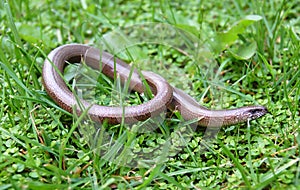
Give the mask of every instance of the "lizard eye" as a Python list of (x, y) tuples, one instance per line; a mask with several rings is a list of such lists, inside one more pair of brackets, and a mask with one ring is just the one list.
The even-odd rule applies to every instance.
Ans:
[(270, 112), (266, 109), (268, 108), (263, 107), (262, 108), (258, 108), (249, 110), (250, 115), (251, 113), (251, 118), (254, 119), (258, 118), (266, 114), (267, 113), (268, 113)]

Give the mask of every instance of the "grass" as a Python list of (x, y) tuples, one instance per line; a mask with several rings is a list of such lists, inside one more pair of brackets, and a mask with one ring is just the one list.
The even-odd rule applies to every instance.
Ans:
[[(250, 1), (196, 2), (139, 1), (93, 2), (88, 0), (76, 1), (34, 1), (2, 0), (0, 6), (0, 40), (1, 44), (0, 59), (0, 189), (108, 189), (112, 188), (127, 189), (211, 189), (296, 189), (300, 187), (299, 136), (300, 67), (299, 59), (300, 45), (299, 6), (297, 1)], [(87, 43), (97, 46), (104, 39), (118, 47), (121, 43), (120, 39), (109, 38), (109, 34), (119, 28), (129, 37), (139, 36), (141, 41), (144, 35), (138, 34), (135, 25), (150, 22), (157, 22), (180, 27), (184, 35), (186, 42), (203, 42), (197, 51), (182, 45), (180, 50), (161, 45), (153, 44), (144, 44), (131, 48), (120, 54), (121, 58), (136, 61), (136, 65), (143, 63), (143, 68), (162, 74), (169, 81), (183, 89), (207, 107), (220, 108), (238, 107), (250, 104), (261, 104), (267, 106), (271, 113), (258, 120), (249, 123), (226, 127), (216, 131), (194, 128), (191, 122), (179, 122), (181, 116), (176, 113), (171, 113), (167, 120), (141, 122), (130, 128), (126, 125), (104, 125), (100, 128), (82, 124), (83, 116), (78, 118), (60, 108), (48, 97), (41, 83), (41, 76), (43, 61), (49, 51), (60, 45), (70, 43)], [(106, 92), (113, 87), (117, 94), (122, 91), (118, 82), (96, 77), (97, 81)], [(100, 93), (100, 102), (108, 104), (113, 103), (111, 97)], [(166, 36), (164, 40), (171, 44), (181, 46), (179, 39)], [(139, 103), (143, 97), (132, 92), (129, 98), (133, 103)], [(186, 53), (193, 52), (200, 64), (193, 64)], [(254, 21), (247, 19), (246, 15), (259, 15), (261, 19)], [(151, 39), (157, 36), (154, 32), (145, 36)], [(217, 137), (209, 139), (209, 132)], [(209, 71), (207, 62), (213, 64)], [(236, 29), (240, 32), (236, 38)], [(208, 41), (213, 38), (218, 41)]]

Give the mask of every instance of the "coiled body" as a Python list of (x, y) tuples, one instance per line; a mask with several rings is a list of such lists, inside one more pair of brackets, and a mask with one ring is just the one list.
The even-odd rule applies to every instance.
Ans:
[[(188, 120), (197, 119), (200, 126), (211, 127), (217, 127), (235, 124), (258, 118), (264, 115), (268, 112), (266, 108), (262, 106), (250, 106), (226, 110), (210, 110), (200, 105), (191, 97), (179, 89), (173, 87), (162, 77), (152, 72), (142, 71), (143, 76), (150, 86), (152, 91), (155, 96), (150, 100), (143, 104), (135, 106), (121, 107), (116, 107), (93, 105), (84, 100), (80, 100), (80, 104), (84, 109), (88, 109), (88, 114), (94, 121), (101, 122), (105, 120), (109, 123), (114, 124), (121, 123), (122, 119), (126, 123), (133, 123), (138, 121), (145, 120), (150, 117), (155, 116), (169, 108), (178, 110), (184, 119)], [(73, 63), (78, 63), (82, 61), (94, 69), (100, 69), (106, 75), (113, 78), (116, 73), (120, 77), (122, 82), (129, 80), (131, 89), (140, 93), (144, 93), (144, 85), (140, 75), (135, 70), (130, 77), (130, 66), (122, 61), (113, 57), (113, 55), (107, 53), (86, 45), (76, 44), (70, 44), (61, 46), (53, 50), (45, 61), (42, 74), (44, 87), (51, 98), (61, 107), (71, 113), (75, 111), (80, 115), (83, 110), (80, 106), (78, 101), (63, 80), (62, 75), (66, 62)]]

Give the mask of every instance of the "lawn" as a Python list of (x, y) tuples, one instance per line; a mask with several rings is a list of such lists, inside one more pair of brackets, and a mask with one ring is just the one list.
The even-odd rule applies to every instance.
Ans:
[[(300, 4), (299, 0), (285, 1), (276, 0), (266, 1), (186, 1), (113, 1), (71, 0), (65, 1), (35, 0), (1, 0), (0, 5), (0, 119), (0, 189), (184, 189), (300, 189), (300, 183), (300, 127), (300, 114), (299, 110), (300, 94)], [(201, 104), (212, 109), (223, 109), (236, 108), (249, 105), (262, 105), (267, 107), (270, 113), (258, 119), (249, 122), (215, 129), (196, 126), (194, 121), (183, 121), (179, 112), (166, 112), (156, 118), (130, 125), (124, 123), (113, 125), (107, 123), (97, 124), (89, 120), (84, 113), (80, 116), (69, 113), (58, 106), (47, 94), (42, 84), (42, 70), (44, 61), (50, 51), (62, 44), (77, 43), (87, 44), (109, 52), (132, 65), (138, 70), (150, 70), (161, 75), (171, 84), (183, 90), (195, 98)], [(138, 94), (134, 92), (123, 94), (128, 84), (122, 86), (118, 77), (112, 80), (102, 74), (83, 65), (68, 65), (63, 75), (76, 95), (103, 105), (119, 106), (140, 104), (150, 98), (145, 94)]]

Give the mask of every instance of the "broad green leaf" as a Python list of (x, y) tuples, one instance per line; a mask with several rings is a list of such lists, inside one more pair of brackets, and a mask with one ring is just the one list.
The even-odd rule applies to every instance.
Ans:
[(194, 35), (195, 36), (199, 36), (199, 32), (195, 26), (184, 24), (176, 24), (175, 26), (180, 29), (184, 31), (188, 32)]
[(44, 42), (42, 43), (49, 45), (47, 46), (52, 46), (53, 43), (52, 43), (50, 38), (48, 36), (44, 35), (42, 35), (42, 32), (40, 27), (34, 27), (30, 25), (26, 24), (21, 24), (19, 28), (18, 29), (19, 35), (20, 33), (21, 38), (28, 42), (33, 44), (38, 43)]
[(243, 33), (248, 26), (262, 19), (262, 17), (258, 15), (248, 15), (243, 19), (239, 21), (235, 24), (226, 32), (219, 33), (214, 37), (210, 40), (210, 44), (212, 51), (216, 54), (218, 54), (225, 49), (235, 42), (238, 38), (238, 35)]
[(241, 45), (237, 50), (230, 49), (228, 50), (233, 57), (239, 60), (246, 60), (252, 57), (255, 53), (256, 52), (257, 46), (256, 42), (251, 42), (253, 43)]
[(124, 60), (132, 60), (143, 59), (148, 56), (136, 45), (135, 41), (130, 40), (128, 37), (121, 32), (117, 31), (113, 31), (113, 32), (106, 33), (103, 37), (104, 48), (110, 50), (108, 51), (114, 54), (118, 54), (119, 57)]

